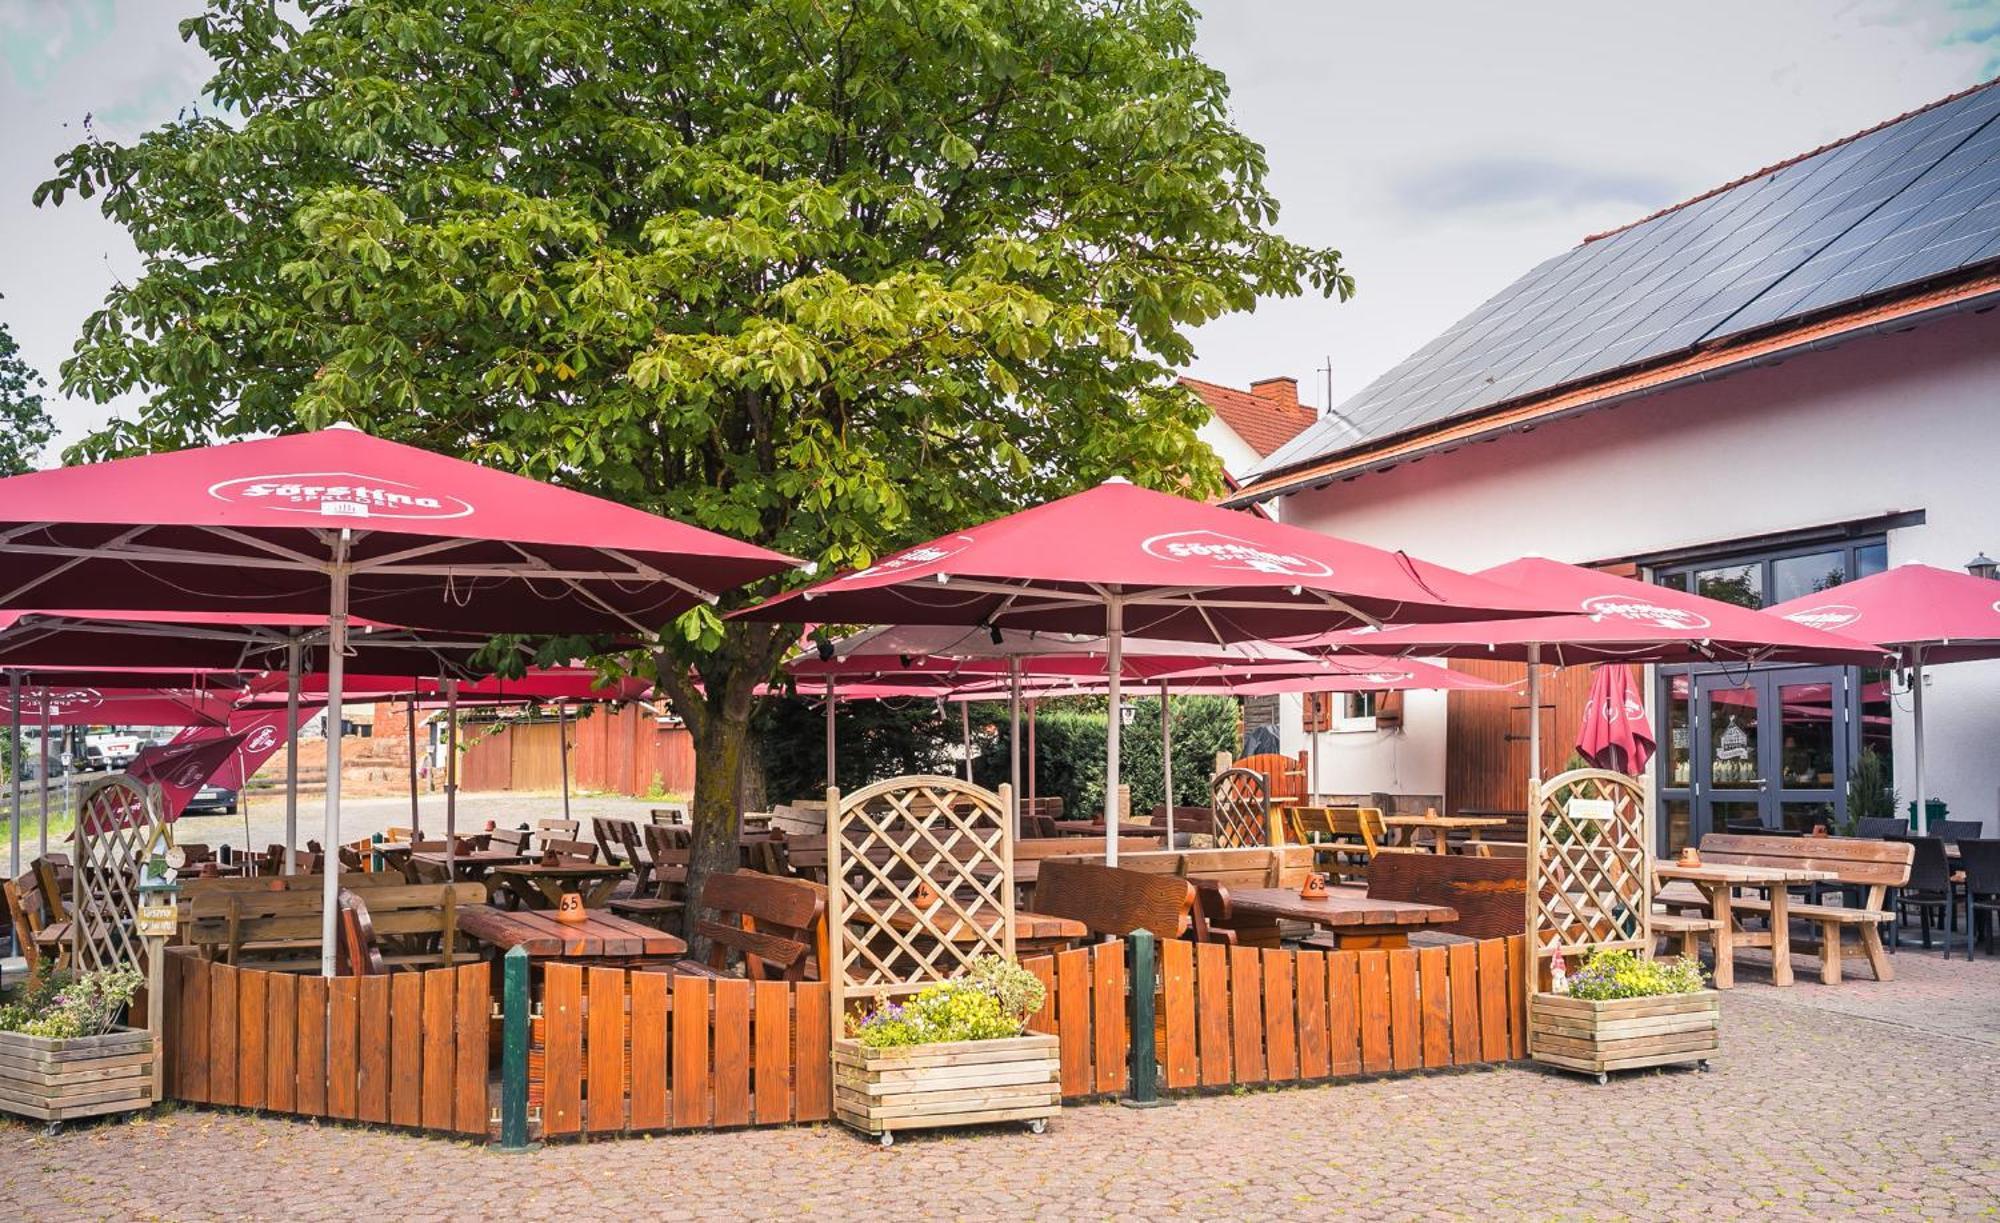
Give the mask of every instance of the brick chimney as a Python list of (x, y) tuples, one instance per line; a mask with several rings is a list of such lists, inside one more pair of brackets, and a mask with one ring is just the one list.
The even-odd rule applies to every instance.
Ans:
[(1298, 386), (1296, 378), (1285, 376), (1279, 376), (1252, 381), (1250, 385), (1250, 393), (1257, 398), (1291, 407), (1299, 407)]

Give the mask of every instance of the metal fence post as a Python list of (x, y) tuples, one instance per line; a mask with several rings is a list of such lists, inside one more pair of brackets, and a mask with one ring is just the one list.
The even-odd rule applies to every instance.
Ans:
[(1132, 1108), (1161, 1107), (1171, 1102), (1159, 1098), (1155, 1019), (1155, 983), (1157, 979), (1157, 950), (1155, 934), (1142, 928), (1127, 935), (1129, 996), (1127, 1009), (1129, 1048), (1127, 1094), (1119, 1103)]
[(528, 1053), (530, 1013), (529, 958), (524, 947), (516, 946), (508, 951), (503, 960), (502, 1010), (503, 1042), (500, 1140), (495, 1150), (505, 1153), (531, 1151), (539, 1146), (528, 1142)]

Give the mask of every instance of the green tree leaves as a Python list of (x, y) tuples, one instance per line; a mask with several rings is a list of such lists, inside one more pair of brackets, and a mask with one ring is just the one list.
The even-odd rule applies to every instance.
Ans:
[(41, 376), (20, 357), (18, 345), (4, 324), (0, 324), (0, 477), (29, 471), (37, 455), (54, 435), (54, 423), (44, 407)]

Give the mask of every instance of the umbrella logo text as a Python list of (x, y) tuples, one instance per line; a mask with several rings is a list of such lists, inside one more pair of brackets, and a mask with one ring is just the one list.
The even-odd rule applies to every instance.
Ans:
[(190, 789), (199, 787), (204, 779), (205, 772), (200, 761), (194, 761), (186, 764), (176, 773), (168, 784), (176, 788)]
[(1270, 550), (1251, 541), (1202, 530), (1159, 535), (1143, 541), (1142, 548), (1147, 554), (1162, 560), (1203, 562), (1215, 568), (1298, 578), (1322, 578), (1330, 576), (1332, 571), (1327, 565), (1310, 557)]
[(1586, 599), (1581, 604), (1582, 610), (1597, 619), (1616, 618), (1656, 628), (1688, 632), (1710, 627), (1711, 620), (1692, 610), (1661, 605), (1641, 599), (1615, 595), (1605, 595)]
[(887, 574), (899, 573), (921, 568), (945, 560), (966, 550), (973, 541), (969, 536), (959, 536), (919, 546), (885, 559), (847, 576), (843, 580), (850, 580)]
[(1861, 619), (1860, 610), (1848, 605), (1832, 604), (1803, 609), (1786, 615), (1785, 619), (1803, 626), (1823, 631), (1836, 631), (1853, 625)]
[(87, 688), (63, 689), (52, 689), (44, 688), (30, 694), (30, 699), (44, 708), (50, 716), (59, 716), (96, 708), (103, 704), (102, 694), (96, 690)]
[(267, 751), (275, 747), (277, 740), (277, 732), (273, 726), (266, 724), (256, 728), (251, 732), (243, 745), (243, 750), (253, 753)]
[(225, 502), (325, 517), (418, 520), (458, 519), (470, 516), (475, 508), (463, 499), (435, 493), (404, 482), (346, 472), (270, 474), (225, 481), (209, 486), (208, 495)]

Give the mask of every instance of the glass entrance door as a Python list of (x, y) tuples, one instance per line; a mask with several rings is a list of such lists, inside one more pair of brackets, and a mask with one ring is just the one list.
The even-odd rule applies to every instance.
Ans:
[(1707, 832), (1763, 825), (1768, 779), (1764, 771), (1766, 736), (1763, 732), (1762, 676), (1755, 672), (1733, 674), (1718, 673), (1695, 676), (1693, 743), (1695, 841)]
[(1841, 668), (1773, 668), (1742, 672), (1717, 672), (1693, 676), (1688, 762), (1692, 785), (1692, 841), (1709, 831), (1761, 828), (1809, 831), (1817, 824), (1836, 826), (1849, 762), (1850, 674)]

